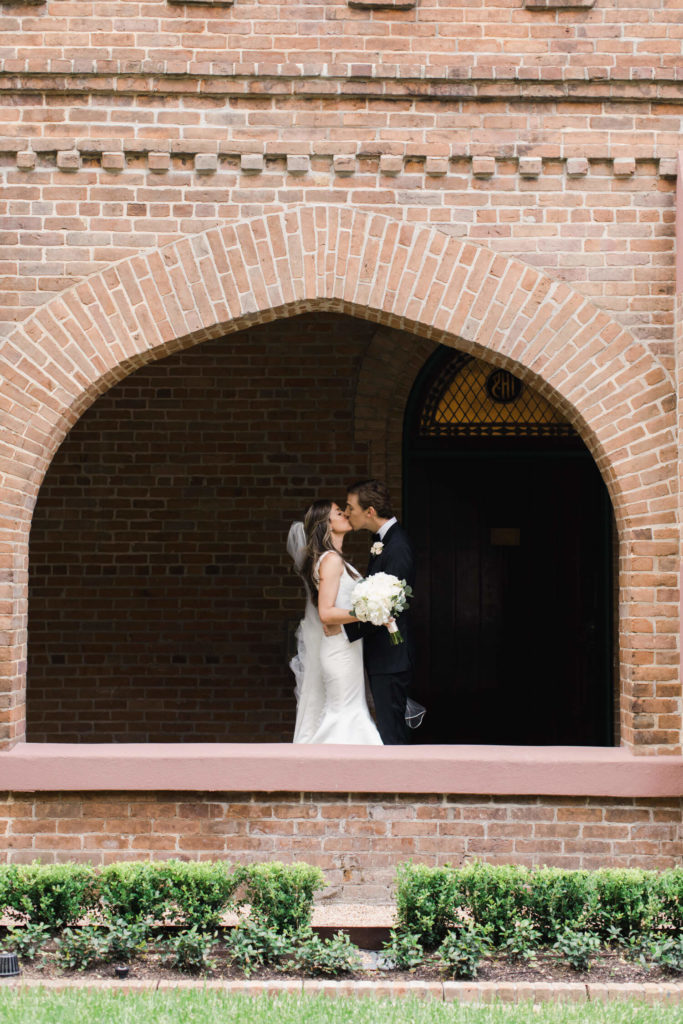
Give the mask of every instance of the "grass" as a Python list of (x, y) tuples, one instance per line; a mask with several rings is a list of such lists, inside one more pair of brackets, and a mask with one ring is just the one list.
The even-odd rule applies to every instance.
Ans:
[(681, 1007), (675, 1006), (651, 1006), (635, 1002), (579, 1004), (551, 1004), (510, 1006), (501, 1003), (478, 1007), (412, 998), (394, 1001), (365, 998), (334, 999), (323, 996), (298, 997), (289, 995), (248, 997), (198, 989), (144, 993), (117, 991), (90, 992), (74, 990), (54, 993), (32, 989), (21, 992), (0, 989), (0, 1024), (143, 1024), (299, 1024), (525, 1024), (532, 1021), (536, 1024), (667, 1024), (682, 1021)]

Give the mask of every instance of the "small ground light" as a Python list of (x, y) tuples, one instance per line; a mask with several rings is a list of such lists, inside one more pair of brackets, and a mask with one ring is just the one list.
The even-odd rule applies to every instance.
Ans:
[(128, 965), (115, 965), (115, 976), (120, 979), (124, 979), (128, 977), (129, 971)]
[(7, 977), (13, 977), (19, 975), (20, 971), (17, 953), (7, 952), (0, 952), (0, 978)]

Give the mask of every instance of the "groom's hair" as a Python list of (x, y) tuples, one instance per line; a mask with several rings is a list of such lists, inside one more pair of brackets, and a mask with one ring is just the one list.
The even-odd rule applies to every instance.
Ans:
[(374, 479), (358, 482), (348, 487), (347, 493), (357, 495), (359, 505), (364, 511), (373, 506), (378, 517), (384, 519), (389, 519), (394, 516), (388, 490), (384, 482)]

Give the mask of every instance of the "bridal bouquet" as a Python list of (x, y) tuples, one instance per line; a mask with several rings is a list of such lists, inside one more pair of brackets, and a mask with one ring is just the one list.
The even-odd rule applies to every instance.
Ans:
[[(390, 574), (380, 572), (359, 581), (355, 586), (351, 595), (351, 613), (361, 621), (368, 622), (378, 626), (385, 624), (388, 620), (404, 611), (412, 594), (412, 589), (406, 582)], [(391, 622), (388, 627), (392, 644), (403, 643), (403, 638), (395, 622)]]

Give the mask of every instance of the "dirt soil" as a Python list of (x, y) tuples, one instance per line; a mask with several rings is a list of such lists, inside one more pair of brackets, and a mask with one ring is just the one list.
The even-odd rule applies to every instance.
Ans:
[[(490, 982), (586, 982), (611, 983), (668, 982), (680, 980), (679, 976), (671, 974), (657, 967), (648, 969), (623, 959), (618, 953), (606, 952), (597, 957), (589, 972), (576, 972), (560, 960), (556, 953), (539, 953), (536, 961), (531, 963), (516, 963), (503, 956), (493, 956), (481, 961), (476, 980)], [(341, 977), (359, 980), (414, 980), (435, 981), (450, 980), (450, 976), (428, 963), (410, 972), (378, 968), (378, 953), (362, 950), (363, 969)], [(54, 949), (49, 948), (41, 965), (21, 960), (22, 977), (28, 979), (50, 979), (72, 977), (83, 980), (94, 979), (111, 979), (116, 974), (112, 963), (94, 966), (82, 971), (64, 971), (58, 966)], [(128, 977), (132, 980), (158, 980), (169, 981), (185, 979), (193, 975), (163, 965), (159, 954), (150, 952), (131, 962)], [(246, 978), (242, 970), (229, 966), (227, 954), (218, 947), (211, 955), (216, 964), (215, 968), (195, 977), (202, 977), (219, 980), (240, 980)], [(252, 972), (249, 977), (253, 979), (288, 979), (295, 980), (312, 976), (271, 967)]]

